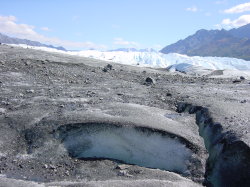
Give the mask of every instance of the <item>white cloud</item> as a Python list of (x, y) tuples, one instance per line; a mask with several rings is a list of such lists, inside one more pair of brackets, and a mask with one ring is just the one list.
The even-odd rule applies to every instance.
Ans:
[(236, 13), (240, 13), (248, 11), (250, 11), (250, 2), (248, 3), (246, 3), (240, 4), (229, 9), (224, 10), (224, 13), (228, 13), (231, 14)]
[(221, 24), (217, 25), (217, 27), (228, 28), (235, 28), (243, 26), (249, 23), (250, 23), (250, 15), (243, 15), (238, 18), (234, 20), (228, 19), (230, 18), (224, 19), (223, 19)]
[(114, 38), (113, 44), (116, 45), (128, 46), (133, 47), (137, 47), (140, 45), (136, 42), (132, 41), (126, 41), (122, 38)]
[(221, 24), (217, 24), (213, 26), (216, 28), (214, 29), (218, 29), (221, 30), (223, 28)]
[(17, 21), (17, 20), (15, 16), (0, 16), (0, 20), (3, 21)]
[(15, 16), (0, 16), (0, 33), (1, 33), (21, 38), (37, 41), (48, 44), (63, 46), (67, 48), (79, 48), (83, 49), (84, 48), (89, 49), (87, 48), (104, 49), (108, 48), (104, 45), (102, 45), (96, 44), (92, 42), (76, 42), (63, 40), (56, 38), (47, 37), (38, 33), (34, 30), (35, 28), (34, 26), (25, 24), (21, 24), (17, 23), (17, 20)]
[(186, 8), (186, 11), (195, 12), (199, 11), (197, 10), (199, 9), (195, 6), (191, 6), (193, 7)]
[(23, 24), (16, 24), (17, 18), (13, 16), (0, 16), (0, 32), (13, 35), (19, 36), (23, 36), (32, 35), (32, 36), (36, 35), (35, 31), (33, 30), (34, 28), (34, 26)]
[(41, 27), (41, 30), (46, 31), (50, 31), (52, 30), (47, 27)]

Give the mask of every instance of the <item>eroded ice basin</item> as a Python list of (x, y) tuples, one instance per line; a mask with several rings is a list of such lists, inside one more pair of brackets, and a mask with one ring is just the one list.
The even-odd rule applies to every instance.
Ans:
[(129, 164), (133, 164), (150, 168), (157, 168), (184, 174), (188, 174), (188, 169), (192, 156), (192, 152), (179, 138), (161, 131), (143, 127), (126, 126), (122, 126), (110, 124), (94, 123), (88, 123), (84, 124), (79, 124), (67, 125), (60, 128), (59, 132), (59, 136), (61, 139), (70, 156), (77, 158), (88, 159), (108, 159), (117, 160)]

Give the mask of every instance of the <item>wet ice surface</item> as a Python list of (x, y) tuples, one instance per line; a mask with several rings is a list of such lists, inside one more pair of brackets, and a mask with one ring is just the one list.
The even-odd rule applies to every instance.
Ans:
[(130, 127), (120, 127), (109, 125), (90, 125), (86, 124), (81, 126), (80, 128), (67, 133), (63, 139), (63, 142), (70, 155), (77, 158), (105, 158), (117, 160), (130, 164), (134, 164), (145, 167), (162, 169), (164, 170), (173, 171), (184, 174), (188, 174), (188, 167), (192, 154), (191, 150), (189, 149), (176, 138), (171, 138), (158, 132), (155, 132), (148, 129), (142, 129)]

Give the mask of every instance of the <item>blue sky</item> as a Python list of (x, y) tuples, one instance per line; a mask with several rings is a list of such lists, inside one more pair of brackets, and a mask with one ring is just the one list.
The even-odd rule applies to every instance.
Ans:
[(61, 45), (69, 49), (84, 49), (93, 48), (105, 50), (123, 47), (148, 48), (152, 48), (159, 49), (195, 33), (198, 29), (219, 29), (223, 28), (227, 29), (241, 26), (250, 23), (250, 1), (238, 0), (177, 0), (173, 1), (167, 0), (67, 0), (7, 0), (1, 2), (0, 11), (0, 33), (21, 38), (25, 38), (55, 45)]

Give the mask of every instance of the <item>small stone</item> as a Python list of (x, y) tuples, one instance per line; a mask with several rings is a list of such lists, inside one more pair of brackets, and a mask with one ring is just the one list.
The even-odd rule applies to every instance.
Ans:
[(5, 114), (6, 109), (2, 108), (0, 108), (0, 115)]
[(66, 107), (62, 104), (59, 106), (62, 108)]
[(153, 78), (149, 77), (148, 76), (145, 80), (146, 84), (149, 85), (156, 83), (155, 82), (155, 80)]
[(87, 94), (85, 94), (89, 97), (93, 97), (96, 93), (92, 91), (87, 91)]
[(118, 172), (118, 176), (124, 176), (129, 177), (133, 177), (133, 176), (129, 174), (127, 170), (121, 170), (119, 171)]
[(121, 164), (119, 165), (117, 165), (116, 169), (124, 170), (129, 168), (130, 166), (131, 165)]
[(165, 97), (162, 96), (160, 99), (163, 101), (167, 100), (165, 98)]
[(51, 169), (55, 170), (56, 168), (57, 167), (51, 164), (50, 165), (50, 169)]
[(245, 80), (245, 77), (244, 76), (240, 76), (240, 80)]
[(166, 96), (171, 97), (173, 95), (171, 93), (167, 93)]
[(70, 175), (69, 171), (65, 171), (65, 175), (68, 176)]
[(45, 163), (43, 167), (46, 169), (48, 168), (48, 165), (46, 164)]
[(242, 81), (237, 79), (232, 81), (234, 83), (240, 83)]
[(5, 106), (10, 105), (10, 103), (6, 101), (2, 101), (1, 104), (5, 105), (7, 105)]
[(242, 100), (242, 101), (239, 102), (241, 103), (246, 103), (247, 101), (246, 100)]
[(25, 65), (27, 66), (31, 64), (31, 62), (29, 61), (25, 61)]
[(108, 68), (110, 70), (112, 70), (113, 66), (110, 64), (109, 64), (105, 67)]
[(113, 69), (113, 66), (111, 64), (107, 64), (103, 69), (103, 72), (108, 72), (108, 71)]
[(30, 90), (26, 90), (26, 93), (34, 93), (34, 90), (32, 89)]

